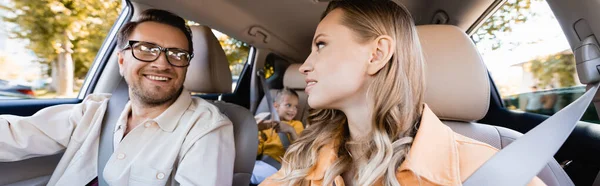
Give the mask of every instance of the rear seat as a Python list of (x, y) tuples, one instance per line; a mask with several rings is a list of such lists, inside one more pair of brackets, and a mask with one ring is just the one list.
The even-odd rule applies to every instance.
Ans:
[[(297, 92), (299, 96), (298, 112), (294, 119), (297, 120), (302, 121), (303, 124), (306, 125), (306, 119), (308, 116), (308, 111), (309, 107), (307, 103), (307, 95), (304, 90), (305, 90), (306, 84), (304, 75), (299, 72), (299, 67), (300, 69), (301, 64), (291, 64), (286, 70), (283, 82), (284, 86)], [(263, 97), (257, 109), (255, 114), (265, 112), (269, 112), (266, 98)], [(270, 92), (273, 97), (276, 96), (276, 92), (280, 89), (271, 89)]]

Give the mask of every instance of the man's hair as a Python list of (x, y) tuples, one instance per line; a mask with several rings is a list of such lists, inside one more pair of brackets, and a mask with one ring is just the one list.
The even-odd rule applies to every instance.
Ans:
[(296, 91), (292, 90), (292, 89), (285, 87), (282, 89), (277, 91), (276, 96), (274, 101), (279, 103), (284, 95), (294, 96), (299, 99), (299, 96)]
[(131, 34), (137, 26), (141, 23), (150, 21), (168, 25), (172, 26), (182, 31), (185, 35), (188, 41), (189, 52), (193, 54), (193, 49), (191, 29), (187, 25), (185, 20), (177, 15), (170, 12), (164, 10), (154, 9), (149, 9), (142, 12), (138, 20), (136, 21), (129, 22), (123, 26), (120, 30), (118, 34), (118, 47), (122, 49), (126, 46), (129, 38)]

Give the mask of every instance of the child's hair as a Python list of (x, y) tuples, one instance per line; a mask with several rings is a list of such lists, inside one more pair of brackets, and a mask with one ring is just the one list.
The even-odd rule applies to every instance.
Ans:
[(276, 102), (280, 102), (283, 96), (286, 95), (290, 96), (294, 96), (299, 99), (299, 96), (297, 92), (292, 89), (285, 87), (282, 89), (277, 91), (276, 96), (274, 101)]

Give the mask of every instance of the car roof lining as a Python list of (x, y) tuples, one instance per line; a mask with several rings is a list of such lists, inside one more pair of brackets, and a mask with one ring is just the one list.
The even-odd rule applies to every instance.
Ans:
[[(134, 2), (157, 8), (168, 10), (178, 14), (185, 18), (210, 27), (237, 39), (241, 40), (258, 48), (266, 48), (281, 56), (301, 63), (310, 52), (310, 47), (313, 35), (322, 13), (327, 6), (327, 2), (312, 0), (266, 0), (258, 1), (236, 0), (221, 0), (217, 1), (207, 0), (180, 0), (174, 1), (152, 0), (131, 0)], [(448, 24), (455, 25), (466, 31), (472, 31), (494, 7), (505, 0), (394, 0), (407, 7), (413, 16), (417, 25), (430, 24), (435, 12), (442, 10), (448, 14), (449, 20)], [(256, 37), (249, 33), (251, 27), (257, 27), (268, 35), (268, 43), (264, 42), (262, 37)]]

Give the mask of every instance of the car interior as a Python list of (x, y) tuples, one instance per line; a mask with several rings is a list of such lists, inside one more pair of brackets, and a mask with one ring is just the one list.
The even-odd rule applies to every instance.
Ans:
[[(79, 104), (86, 95), (93, 93), (113, 93), (122, 79), (118, 72), (116, 41), (116, 31), (129, 20), (135, 20), (138, 14), (144, 10), (152, 8), (165, 9), (201, 25), (192, 26), (194, 49), (194, 57), (189, 67), (184, 86), (197, 96), (210, 100), (233, 122), (236, 152), (233, 185), (248, 185), (256, 157), (258, 139), (256, 123), (252, 115), (269, 111), (265, 93), (274, 94), (276, 90), (287, 87), (299, 93), (298, 113), (295, 119), (305, 122), (309, 112), (304, 77), (298, 70), (310, 52), (311, 39), (329, 0), (263, 0), (259, 1), (231, 0), (214, 1), (196, 0), (163, 1), (159, 0), (128, 0), (123, 3), (124, 9), (105, 40), (85, 81), (84, 87), (77, 98), (34, 100), (0, 100), (0, 114), (28, 116), (45, 107), (61, 104)], [(549, 117), (532, 113), (511, 111), (505, 107), (498, 90), (478, 50), (469, 36), (507, 0), (395, 0), (406, 7), (414, 17), (426, 62), (426, 88), (425, 101), (436, 115), (455, 132), (502, 149)], [(580, 121), (564, 144), (537, 176), (546, 184), (551, 186), (574, 185), (592, 185), (600, 170), (600, 125), (588, 122)], [(599, 12), (593, 10), (600, 7), (599, 3), (593, 0), (547, 0), (574, 52), (584, 37), (600, 33)], [(58, 154), (53, 156), (33, 158), (17, 162), (0, 163), (0, 185), (45, 185), (62, 155)], [(232, 74), (223, 50), (211, 29), (217, 30), (250, 45), (249, 55), (235, 88), (232, 90)], [(273, 73), (263, 85), (257, 75), (267, 65), (273, 67)], [(271, 88), (269, 92), (263, 92), (262, 85)], [(581, 20), (587, 20), (583, 26)]]

